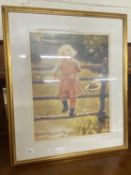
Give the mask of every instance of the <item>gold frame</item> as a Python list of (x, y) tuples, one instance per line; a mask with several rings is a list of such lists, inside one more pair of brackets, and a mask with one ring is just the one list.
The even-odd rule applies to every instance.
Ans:
[[(127, 101), (127, 67), (128, 63), (127, 58), (127, 15), (123, 14), (112, 13), (94, 12), (81, 11), (73, 10), (65, 10), (46, 8), (38, 8), (26, 7), (6, 6), (2, 6), (3, 27), (4, 35), (4, 42), (5, 60), (6, 80), (7, 90), (8, 112), (8, 116), (9, 132), (10, 148), (11, 164), (12, 166), (22, 164), (44, 161), (48, 161), (71, 158), (79, 158), (83, 156), (97, 154), (114, 152), (115, 151), (119, 151), (126, 150), (128, 147), (128, 122)], [(124, 121), (124, 145), (122, 146), (118, 146), (110, 148), (106, 148), (97, 150), (89, 151), (84, 151), (75, 153), (67, 154), (62, 154), (64, 155), (50, 157), (33, 159), (22, 161), (17, 161), (16, 156), (16, 149), (15, 136), (14, 123), (14, 119), (13, 92), (11, 72), (10, 50), (9, 31), (9, 12), (28, 13), (41, 14), (45, 14), (73, 16), (90, 17), (88, 16), (99, 18), (99, 17), (106, 18), (114, 18), (121, 19), (123, 22), (123, 54), (124, 65), (123, 68), (123, 87), (124, 103), (123, 110), (124, 108), (124, 113), (123, 115), (125, 116)]]

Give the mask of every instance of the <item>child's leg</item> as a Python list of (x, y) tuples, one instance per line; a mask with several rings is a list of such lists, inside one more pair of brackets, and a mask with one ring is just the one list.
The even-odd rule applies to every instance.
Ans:
[(75, 98), (70, 98), (70, 108), (75, 108), (76, 104), (76, 98), (74, 97)]
[(65, 90), (61, 89), (60, 94), (61, 101), (63, 106), (62, 111), (63, 113), (68, 112), (68, 91), (63, 91)]
[(67, 112), (68, 110), (68, 103), (67, 99), (63, 99), (62, 101), (63, 107), (62, 112)]
[(74, 97), (75, 98), (70, 98), (70, 116), (74, 116), (75, 114), (75, 110), (76, 102), (76, 98)]

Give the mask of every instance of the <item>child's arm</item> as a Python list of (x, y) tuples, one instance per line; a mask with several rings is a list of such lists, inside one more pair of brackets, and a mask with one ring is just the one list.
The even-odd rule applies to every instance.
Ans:
[(76, 68), (77, 72), (80, 72), (81, 70), (81, 66), (79, 62), (77, 60), (76, 62)]
[(60, 69), (60, 65), (57, 65), (52, 72), (55, 79), (57, 78), (57, 74)]

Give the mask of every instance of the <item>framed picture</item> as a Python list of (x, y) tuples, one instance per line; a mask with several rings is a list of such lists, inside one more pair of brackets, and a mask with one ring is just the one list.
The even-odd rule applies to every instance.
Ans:
[(78, 157), (95, 154), (108, 153), (114, 151), (126, 150), (128, 146), (127, 123), (127, 17), (123, 14), (118, 14), (95, 12), (65, 10), (23, 7), (3, 6), (2, 8), (6, 69), (8, 113), (10, 142), (11, 161), (12, 165), (23, 164), (39, 161), (48, 161)]
[(128, 73), (131, 74), (131, 43), (128, 43)]

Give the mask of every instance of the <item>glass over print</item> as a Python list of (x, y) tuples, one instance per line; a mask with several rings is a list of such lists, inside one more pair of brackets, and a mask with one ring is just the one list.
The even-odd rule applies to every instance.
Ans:
[(8, 106), (8, 112), (11, 160), (12, 165), (23, 164), (39, 161), (50, 161), (67, 158), (78, 157), (85, 155), (98, 154), (114, 151), (124, 150), (128, 148), (127, 137), (127, 35), (126, 26), (127, 20), (126, 15), (96, 12), (76, 11), (40, 8), (4, 6), (2, 9), (6, 65), (6, 74)]
[(30, 38), (30, 50), (32, 70), (32, 74), (34, 109), (35, 138), (37, 140), (52, 139), (81, 135), (85, 135), (109, 132), (109, 101), (108, 97), (109, 93), (108, 80), (108, 63), (109, 41), (109, 35), (89, 34), (75, 34), (71, 33), (49, 32), (32, 32), (29, 34)]

